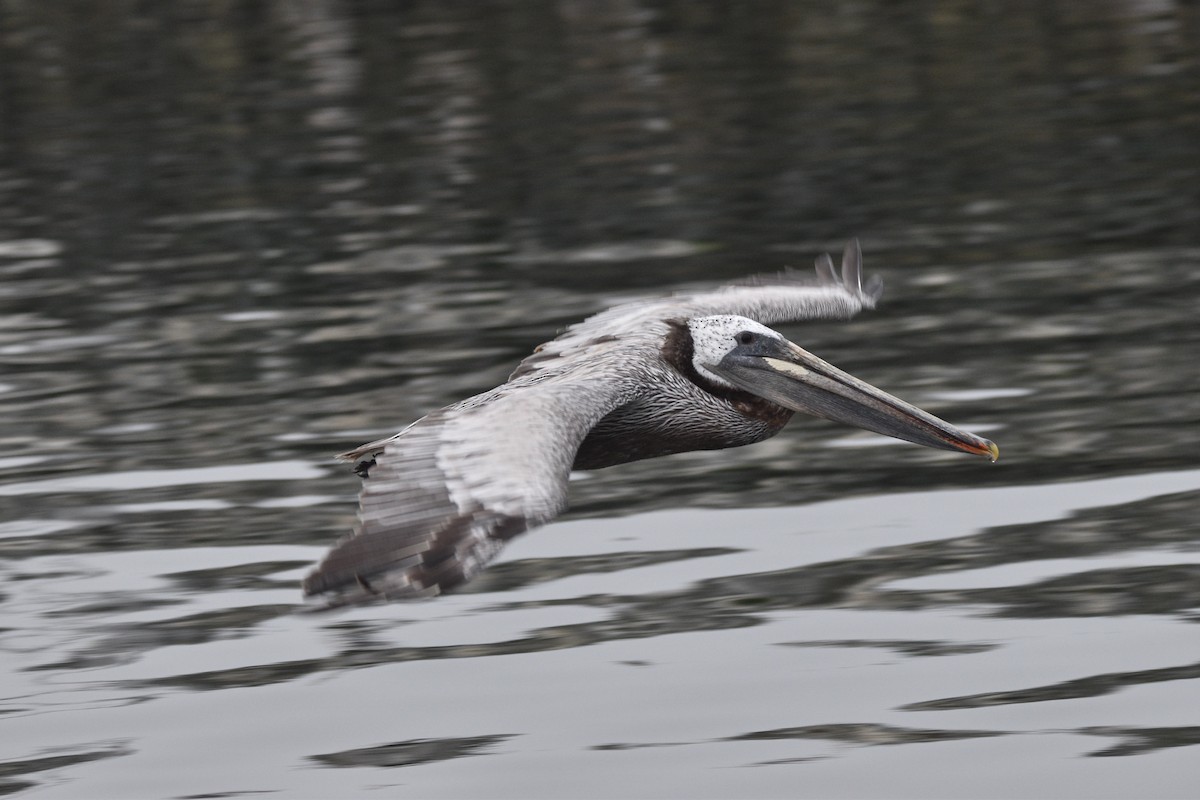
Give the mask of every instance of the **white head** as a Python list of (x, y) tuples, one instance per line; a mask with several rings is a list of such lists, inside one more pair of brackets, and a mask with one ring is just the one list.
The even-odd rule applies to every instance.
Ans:
[[(733, 315), (720, 315), (688, 319), (687, 323), (693, 342), (693, 366), (700, 375), (720, 386), (734, 387), (729, 381), (714, 374), (708, 367), (718, 365), (725, 356), (738, 347), (748, 345), (752, 337), (760, 337), (786, 341), (781, 334), (749, 318)], [(751, 333), (751, 338), (742, 335)]]

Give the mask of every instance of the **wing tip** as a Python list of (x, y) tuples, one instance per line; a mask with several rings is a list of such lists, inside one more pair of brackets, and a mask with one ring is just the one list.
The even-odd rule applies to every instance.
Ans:
[(815, 260), (815, 268), (820, 284), (835, 285), (839, 283), (838, 277), (833, 265), (831, 256), (827, 253), (821, 253)]
[(859, 238), (855, 236), (848, 240), (843, 249), (840, 275), (834, 267), (832, 257), (826, 252), (817, 257), (815, 266), (818, 277), (823, 284), (842, 288), (861, 303), (864, 308), (873, 309), (883, 293), (883, 278), (877, 274), (873, 274), (864, 280), (861, 243)]
[(495, 556), (509, 539), (528, 529), (528, 519), (493, 513), (484, 518), (461, 516), (448, 520), (440, 527), (417, 529), (415, 537), (393, 528), (359, 532), (343, 538), (301, 582), (305, 598), (321, 597), (326, 605), (332, 607), (398, 600), (427, 599), (452, 592), (469, 581)]
[(842, 283), (847, 289), (856, 294), (862, 294), (862, 255), (860, 243), (858, 237), (852, 237), (844, 247), (842, 257)]
[(308, 575), (302, 583), (303, 596), (306, 602), (306, 610), (313, 612), (325, 611), (351, 606), (431, 599), (445, 592), (440, 586), (422, 587), (415, 586), (408, 581), (406, 570), (381, 573), (368, 578), (356, 573), (350, 580), (329, 580), (319, 568)]
[(869, 307), (881, 296), (883, 283), (881, 276), (874, 275), (864, 278), (860, 237), (855, 236), (848, 240), (843, 249), (840, 270), (836, 267), (830, 254), (826, 252), (818, 255), (814, 261), (816, 277), (815, 282), (810, 274), (787, 266), (780, 272), (754, 275), (729, 285), (729, 288), (749, 286), (798, 285), (812, 285), (844, 289)]

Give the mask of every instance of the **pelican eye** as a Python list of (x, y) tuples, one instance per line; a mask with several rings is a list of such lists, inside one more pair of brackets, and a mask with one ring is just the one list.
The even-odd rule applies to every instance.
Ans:
[(753, 333), (748, 331), (743, 331), (736, 336), (737, 342), (741, 345), (751, 345), (757, 340), (757, 336)]

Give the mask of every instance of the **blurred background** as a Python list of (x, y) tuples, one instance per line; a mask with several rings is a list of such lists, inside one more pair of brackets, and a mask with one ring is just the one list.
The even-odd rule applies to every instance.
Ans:
[[(1200, 480), (1200, 5), (1170, 0), (919, 2), (388, 2), (183, 0), (169, 3), (0, 0), (0, 500), (1, 793), (37, 787), (42, 796), (179, 796), (264, 790), (349, 796), (405, 782), (420, 796), (793, 795), (1033, 796), (1184, 795), (1199, 781), (1196, 641)], [(682, 455), (581, 476), (566, 521), (521, 540), (470, 592), (433, 603), (299, 617), (299, 577), (353, 521), (358, 480), (329, 455), (397, 430), (426, 412), (502, 382), (519, 359), (567, 325), (624, 299), (809, 264), (856, 234), (886, 291), (879, 309), (851, 322), (794, 326), (788, 336), (844, 369), (1001, 445), (996, 466), (800, 418), (773, 441), (741, 450)], [(943, 767), (954, 746), (964, 774)]]

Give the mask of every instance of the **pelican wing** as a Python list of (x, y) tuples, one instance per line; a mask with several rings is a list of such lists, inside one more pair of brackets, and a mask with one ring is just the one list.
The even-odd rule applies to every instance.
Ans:
[(843, 253), (841, 273), (836, 272), (829, 254), (823, 254), (816, 259), (814, 276), (791, 269), (774, 276), (757, 276), (739, 285), (726, 286), (713, 292), (701, 293), (680, 297), (689, 307), (690, 315), (734, 314), (747, 317), (767, 325), (802, 321), (812, 319), (847, 319), (865, 309), (873, 309), (882, 292), (882, 281), (877, 275), (863, 283), (861, 248), (855, 238), (847, 244)]
[(565, 506), (569, 471), (579, 445), (598, 420), (631, 397), (636, 385), (617, 374), (605, 377), (570, 374), (509, 384), (429, 415), (390, 439), (372, 443), (346, 455), (367, 460), (374, 456), (360, 499), (360, 522), (355, 532), (337, 544), (303, 583), (306, 595), (328, 594), (335, 605), (377, 597), (390, 598), (438, 595), (470, 579), (497, 554), (507, 540), (528, 529), (551, 521)]
[(864, 309), (873, 309), (882, 292), (882, 282), (877, 275), (864, 283), (860, 245), (855, 238), (845, 246), (840, 275), (827, 253), (817, 258), (815, 274), (790, 269), (776, 275), (751, 277), (742, 282), (707, 291), (675, 294), (670, 297), (638, 300), (616, 306), (569, 327), (557, 338), (540, 346), (516, 368), (510, 380), (558, 366), (563, 359), (569, 361), (588, 357), (607, 342), (643, 334), (664, 332), (666, 320), (724, 314), (744, 316), (768, 325), (818, 319), (848, 319)]

